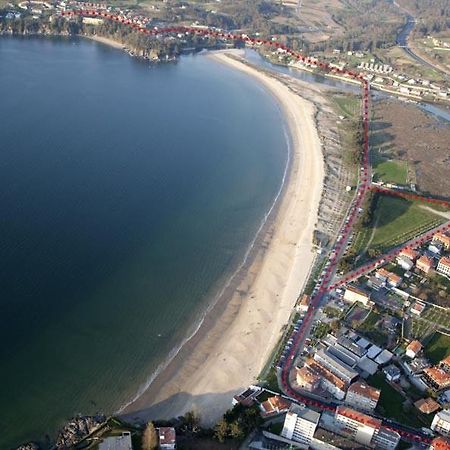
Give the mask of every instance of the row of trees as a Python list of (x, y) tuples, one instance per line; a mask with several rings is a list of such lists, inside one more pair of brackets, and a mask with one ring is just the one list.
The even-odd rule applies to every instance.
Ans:
[(82, 17), (76, 17), (69, 20), (59, 17), (44, 17), (36, 19), (29, 15), (25, 15), (17, 19), (8, 19), (0, 13), (0, 32), (10, 32), (14, 34), (43, 34), (66, 35), (99, 35), (114, 39), (133, 51), (137, 55), (143, 57), (159, 58), (167, 56), (171, 57), (179, 55), (183, 48), (215, 48), (223, 44), (214, 38), (195, 35), (185, 35), (181, 40), (170, 36), (151, 36), (140, 33), (122, 24), (112, 21), (106, 21), (98, 26), (83, 24)]

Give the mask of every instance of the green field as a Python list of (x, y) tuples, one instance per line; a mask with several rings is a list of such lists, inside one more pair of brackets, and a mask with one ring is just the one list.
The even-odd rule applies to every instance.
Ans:
[(394, 160), (381, 160), (381, 159), (375, 163), (373, 167), (374, 177), (374, 181), (378, 181), (381, 180), (386, 183), (393, 183), (403, 185), (407, 183), (408, 173), (408, 167), (406, 161)]
[(436, 332), (431, 339), (426, 345), (424, 350), (426, 355), (431, 362), (435, 364), (450, 354), (450, 336), (448, 336), (438, 332)]
[(381, 390), (381, 395), (377, 407), (377, 411), (385, 417), (394, 419), (406, 425), (415, 426), (423, 426), (423, 424), (411, 410), (405, 411), (403, 404), (405, 402), (405, 398), (385, 380), (384, 375), (379, 372), (367, 379), (368, 384)]
[(358, 234), (355, 239), (354, 246), (355, 253), (358, 254), (367, 247), (375, 250), (382, 254), (391, 248), (401, 244), (415, 237), (444, 222), (444, 218), (436, 215), (422, 208), (423, 203), (418, 201), (409, 201), (404, 199), (381, 195), (378, 200), (377, 205), (373, 213), (373, 218), (370, 226), (363, 228)]

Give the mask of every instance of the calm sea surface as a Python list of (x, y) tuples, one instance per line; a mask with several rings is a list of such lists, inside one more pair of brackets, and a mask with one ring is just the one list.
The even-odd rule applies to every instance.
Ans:
[(288, 153), (282, 116), (271, 96), (250, 78), (201, 56), (183, 58), (178, 64), (151, 68), (117, 50), (83, 40), (0, 38), (0, 449), (9, 448), (27, 439), (42, 439), (46, 433), (53, 435), (66, 419), (77, 413), (114, 412), (134, 395), (200, 317), (215, 290), (239, 264), (281, 186)]

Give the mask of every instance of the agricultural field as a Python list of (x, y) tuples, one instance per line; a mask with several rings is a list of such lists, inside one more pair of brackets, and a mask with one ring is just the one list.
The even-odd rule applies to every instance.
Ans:
[(434, 323), (439, 326), (443, 327), (450, 333), (450, 311), (446, 311), (439, 308), (429, 307), (424, 312), (421, 317), (424, 319)]
[(407, 323), (409, 331), (407, 335), (410, 339), (418, 339), (419, 341), (423, 341), (432, 334), (437, 330), (435, 325), (423, 320), (410, 317)]
[(430, 341), (426, 345), (424, 351), (427, 357), (432, 363), (436, 364), (450, 354), (450, 336), (437, 332), (432, 336)]

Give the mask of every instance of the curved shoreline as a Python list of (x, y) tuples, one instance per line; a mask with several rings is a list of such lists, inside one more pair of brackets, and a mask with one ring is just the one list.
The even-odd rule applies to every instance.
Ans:
[(214, 314), (220, 300), (226, 300), (239, 285), (239, 277), (249, 269), (256, 257), (261, 245), (263, 245), (268, 229), (272, 226), (284, 193), (287, 184), (289, 180), (291, 165), (292, 144), (289, 132), (285, 129), (285, 133), (287, 145), (287, 158), (280, 187), (271, 205), (265, 214), (254, 236), (240, 262), (231, 274), (225, 276), (225, 282), (218, 281), (218, 285), (217, 292), (211, 295), (213, 299), (207, 307), (201, 314), (199, 320), (194, 323), (192, 327), (188, 330), (187, 335), (180, 344), (172, 349), (166, 359), (161, 363), (144, 383), (139, 387), (137, 392), (133, 398), (120, 406), (116, 413), (118, 415), (122, 414), (125, 410), (138, 400), (150, 387), (153, 383), (167, 368), (180, 353), (183, 349), (185, 345), (195, 338), (203, 326), (209, 314)]
[(281, 82), (226, 56), (226, 51), (212, 55), (216, 60), (252, 76), (273, 97), (281, 108), (289, 127), (292, 146), (290, 159), (291, 164), (287, 165), (284, 176), (285, 181), (264, 220), (244, 260), (231, 277), (227, 287), (222, 288), (223, 294), (216, 297), (216, 303), (207, 310), (199, 327), (155, 379), (146, 390), (141, 389), (135, 400), (121, 409), (124, 418), (134, 421), (143, 421), (156, 418), (169, 418), (183, 414), (190, 410), (195, 410), (207, 425), (213, 424), (231, 405), (232, 396), (243, 388), (255, 381), (280, 336), (282, 328), (288, 319), (313, 260), (312, 239), (322, 188), (324, 172), (321, 146), (315, 126), (313, 105), (292, 92)]

